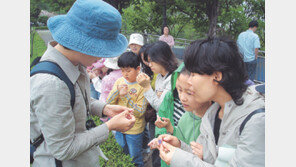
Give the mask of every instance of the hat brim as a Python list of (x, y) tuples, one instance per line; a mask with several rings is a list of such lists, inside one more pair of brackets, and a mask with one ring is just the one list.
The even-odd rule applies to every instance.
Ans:
[(113, 63), (106, 62), (104, 63), (105, 67), (110, 68), (115, 70), (119, 70), (121, 68), (119, 67), (118, 66), (113, 64)]
[(125, 36), (119, 33), (116, 39), (112, 40), (106, 40), (92, 37), (81, 31), (77, 27), (70, 24), (66, 20), (67, 15), (59, 15), (49, 18), (47, 24), (49, 29), (52, 35), (53, 39), (62, 45), (68, 48), (91, 56), (109, 58), (115, 57), (123, 53), (126, 49), (128, 45), (128, 42)]

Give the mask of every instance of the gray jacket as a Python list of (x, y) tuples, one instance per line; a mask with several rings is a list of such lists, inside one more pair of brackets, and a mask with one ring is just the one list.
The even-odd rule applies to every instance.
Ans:
[(218, 148), (223, 145), (226, 144), (236, 148), (234, 155), (230, 161), (228, 166), (251, 167), (260, 167), (265, 166), (265, 113), (259, 113), (254, 115), (246, 124), (240, 136), (239, 133), (239, 128), (244, 119), (253, 111), (260, 108), (265, 108), (264, 98), (255, 90), (255, 86), (250, 86), (243, 95), (244, 101), (243, 105), (238, 106), (231, 100), (225, 104), (224, 115), (220, 127), (218, 145), (215, 144), (215, 138), (213, 133), (215, 117), (217, 111), (220, 106), (215, 102), (207, 111), (202, 120), (200, 128), (201, 133), (197, 140), (197, 142), (203, 145), (203, 160), (202, 160), (192, 153), (190, 146), (183, 142), (181, 142), (181, 148), (177, 148), (171, 160), (171, 167), (184, 166), (207, 167), (213, 167), (218, 154)]
[(33, 167), (55, 167), (55, 162), (54, 158), (61, 160), (64, 167), (99, 167), (99, 154), (103, 155), (98, 145), (108, 138), (109, 131), (107, 125), (103, 124), (90, 130), (86, 130), (85, 123), (87, 118), (86, 111), (86, 105), (83, 96), (86, 92), (88, 100), (90, 103), (89, 107), (91, 114), (101, 116), (105, 104), (90, 98), (90, 92), (89, 77), (85, 70), (85, 68), (80, 65), (75, 66), (64, 56), (53, 47), (57, 43), (52, 41), (47, 50), (42, 57), (41, 61), (46, 60), (56, 62), (64, 71), (74, 85), (75, 93), (75, 103), (73, 109), (71, 108), (70, 101), (70, 91), (64, 82), (55, 76), (48, 74), (37, 74), (31, 77), (30, 82), (30, 140), (35, 139), (42, 133), (45, 139), (34, 153), (34, 160)]

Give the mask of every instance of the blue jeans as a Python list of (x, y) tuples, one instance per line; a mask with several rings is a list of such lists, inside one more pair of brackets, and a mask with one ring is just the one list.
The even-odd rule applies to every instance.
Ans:
[(254, 81), (256, 72), (257, 60), (257, 59), (254, 60), (249, 62), (245, 62), (247, 73), (248, 71), (249, 79), (253, 81)]
[(90, 89), (91, 95), (91, 97), (98, 100), (100, 96), (100, 93), (96, 91), (93, 85), (93, 83), (90, 83), (90, 87), (91, 91)]
[(124, 134), (120, 132), (116, 132), (115, 138), (118, 144), (122, 147), (125, 154), (130, 154), (130, 157), (134, 158), (132, 162), (138, 167), (143, 167), (144, 165), (142, 154), (142, 150), (143, 134), (145, 133), (141, 132), (143, 133), (132, 135), (134, 134)]

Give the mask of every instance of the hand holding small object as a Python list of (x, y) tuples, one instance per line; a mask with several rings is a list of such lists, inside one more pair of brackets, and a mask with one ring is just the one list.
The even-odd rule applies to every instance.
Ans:
[(144, 88), (150, 88), (148, 87), (152, 85), (150, 85), (151, 80), (150, 82), (150, 78), (147, 74), (140, 72), (142, 73), (139, 73), (136, 79), (136, 80), (139, 84), (141, 86)]
[(122, 85), (118, 85), (117, 88), (119, 92), (120, 97), (121, 96), (124, 96), (128, 94), (128, 85), (126, 84), (120, 84)]

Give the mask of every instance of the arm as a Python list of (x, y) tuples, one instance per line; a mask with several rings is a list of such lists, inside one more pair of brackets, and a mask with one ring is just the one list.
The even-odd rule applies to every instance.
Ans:
[(119, 92), (117, 89), (118, 84), (118, 82), (119, 84), (118, 79), (113, 86), (113, 87), (108, 96), (106, 100), (106, 103), (111, 104), (118, 104)]
[(150, 89), (144, 93), (144, 95), (147, 100), (153, 108), (157, 111), (158, 111), (161, 104), (164, 98), (167, 93), (171, 88), (171, 86), (170, 82), (168, 82), (165, 89), (164, 90), (159, 98), (158, 97), (156, 93), (156, 91), (155, 93), (151, 87), (150, 88)]
[[(96, 144), (98, 144), (106, 140), (108, 137), (109, 130), (106, 124), (103, 124), (90, 130), (79, 133), (75, 133), (75, 120), (72, 109), (70, 103), (70, 93), (65, 83), (57, 78), (46, 74), (41, 77), (37, 79), (47, 81), (45, 82), (41, 82), (34, 86), (34, 87), (31, 91), (31, 101), (32, 107), (35, 113), (37, 118), (46, 143), (48, 147), (49, 151), (53, 156), (59, 160), (66, 160), (73, 159), (89, 149)], [(82, 113), (76, 113), (79, 115), (85, 114), (84, 112)]]
[(171, 38), (172, 36), (172, 41), (170, 45), (172, 48), (174, 45), (174, 39), (172, 35)]
[[(229, 162), (229, 166), (235, 166), (256, 167), (265, 166), (265, 114), (258, 114), (253, 117), (246, 125), (239, 139), (236, 150), (233, 157)], [(177, 148), (172, 158), (171, 163), (171, 167), (183, 165), (187, 166), (206, 167), (215, 167), (213, 165), (201, 160), (198, 156), (185, 151)], [(181, 147), (182, 149), (182, 142)]]
[(257, 114), (252, 117), (248, 122), (243, 130), (241, 136), (240, 134), (238, 145), (237, 143), (237, 148), (233, 157), (231, 161), (230, 162), (230, 166), (239, 166), (254, 167), (265, 166), (265, 160), (264, 162), (265, 156), (265, 114), (261, 113), (263, 114)]
[(255, 56), (257, 60), (258, 54), (258, 53), (260, 46), (260, 41), (258, 36), (256, 36), (254, 44), (255, 52)]
[(257, 48), (255, 48), (255, 56), (256, 60), (258, 57), (258, 53), (259, 49)]

